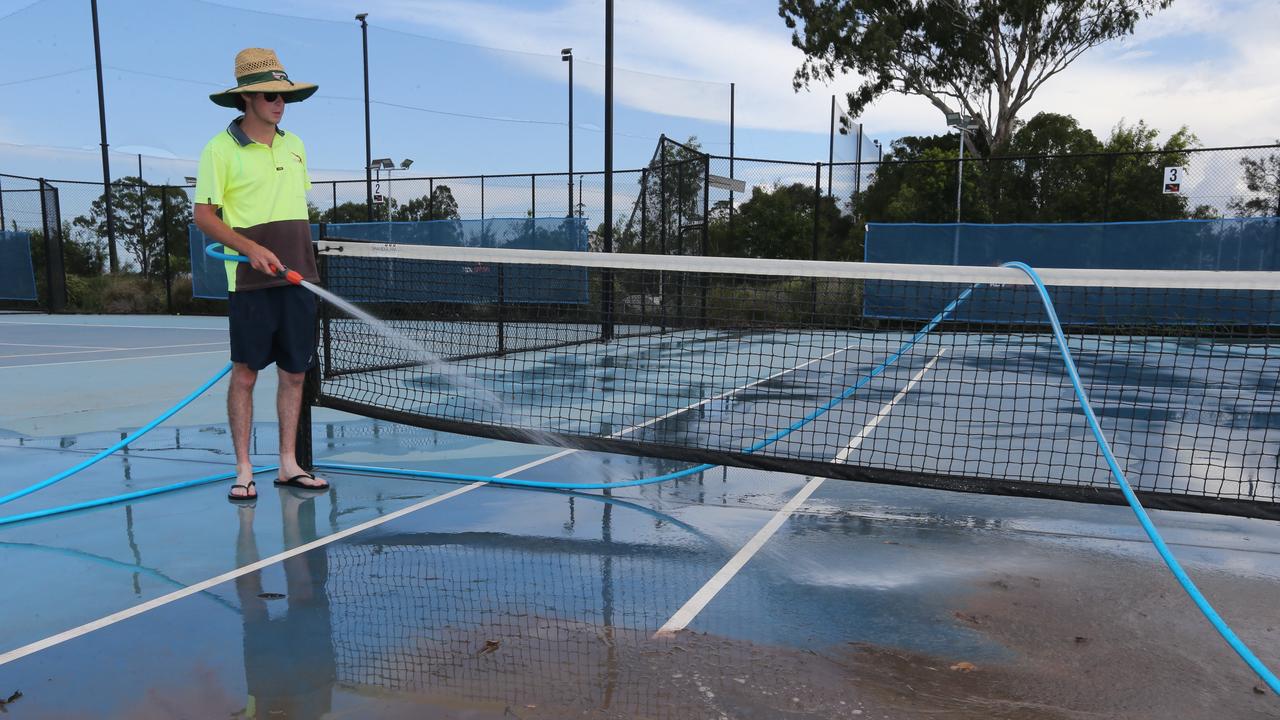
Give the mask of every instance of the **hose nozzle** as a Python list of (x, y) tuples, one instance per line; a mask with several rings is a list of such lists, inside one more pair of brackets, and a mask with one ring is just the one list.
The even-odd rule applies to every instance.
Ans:
[(292, 284), (299, 285), (303, 282), (303, 278), (301, 274), (284, 266), (280, 266), (275, 273), (276, 277), (285, 279)]

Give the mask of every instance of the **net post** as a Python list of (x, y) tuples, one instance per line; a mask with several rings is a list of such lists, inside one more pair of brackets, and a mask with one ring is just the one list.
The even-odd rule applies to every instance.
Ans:
[(318, 401), (320, 385), (320, 370), (317, 362), (305, 374), (295, 437), (295, 457), (300, 467), (310, 473), (314, 468), (314, 456), (312, 440), (312, 408)]
[[(312, 440), (312, 406), (318, 403), (320, 392), (320, 362), (313, 362), (305, 373), (299, 410), (297, 427), (295, 433), (295, 458), (301, 468), (309, 473), (314, 470), (314, 456)], [(324, 355), (326, 367), (329, 361), (327, 323), (325, 315), (325, 303), (318, 301), (316, 322), (313, 331), (313, 358), (317, 354), (322, 336), (325, 341), (326, 351)], [(316, 261), (323, 281), (325, 256), (320, 254)], [(318, 235), (320, 239), (325, 239), (325, 223), (318, 223)]]
[[(323, 376), (332, 376), (331, 350), (332, 342), (331, 319), (329, 312), (329, 304), (321, 302), (319, 308), (320, 338), (323, 351)], [(319, 254), (317, 260), (318, 270), (322, 283), (327, 284), (327, 265), (328, 255)], [(321, 239), (325, 239), (327, 235), (327, 223), (318, 223), (318, 234)]]

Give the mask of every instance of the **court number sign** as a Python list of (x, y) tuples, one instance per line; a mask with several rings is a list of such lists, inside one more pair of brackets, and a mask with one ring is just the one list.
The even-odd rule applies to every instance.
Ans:
[(1186, 167), (1165, 167), (1163, 179), (1163, 194), (1181, 194), (1183, 186), (1186, 180)]

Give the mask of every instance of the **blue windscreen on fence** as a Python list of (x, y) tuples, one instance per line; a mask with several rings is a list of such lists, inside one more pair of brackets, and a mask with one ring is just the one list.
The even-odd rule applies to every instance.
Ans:
[[(484, 268), (470, 268), (464, 283), (427, 287), (396, 279), (401, 276), (381, 266), (386, 260), (348, 258), (326, 278), (329, 290), (356, 302), (493, 302), (502, 287), (502, 300), (513, 303), (583, 303), (587, 301), (587, 275), (584, 269), (559, 266), (521, 266), (517, 275), (508, 271), (504, 277), (484, 272)], [(393, 244), (572, 251), (588, 251), (586, 218), (493, 218), (481, 220), (445, 220), (379, 223), (336, 223), (325, 225), (325, 237)], [(193, 224), (189, 229), (194, 297), (226, 299), (227, 287), (223, 262), (204, 255), (207, 238)], [(378, 288), (377, 297), (369, 297), (368, 277), (373, 272), (386, 279)], [(344, 281), (344, 277), (364, 277), (360, 288)], [(313, 238), (319, 239), (319, 225), (312, 225)], [(461, 267), (450, 263), (451, 269), (461, 272)]]
[(0, 233), (0, 299), (37, 301), (37, 290), (31, 253), (30, 234), (26, 232), (4, 231)]
[[(1037, 268), (1129, 269), (1148, 270), (1280, 270), (1280, 217), (1138, 222), (986, 225), (977, 224), (868, 223), (864, 254), (866, 262), (980, 266), (996, 266), (1015, 259)], [(1253, 308), (1244, 293), (1220, 290), (1059, 287), (1050, 289), (1060, 317), (1067, 324), (1167, 323), (1182, 324), (1253, 324), (1276, 316), (1276, 308)], [(893, 294), (891, 281), (868, 281), (864, 296), (864, 312), (868, 317), (929, 319), (954, 298), (953, 288), (939, 286), (919, 295), (918, 307), (906, 309), (898, 298), (891, 308), (884, 299)], [(985, 304), (977, 296), (961, 307), (955, 319), (973, 322), (1011, 322), (1004, 304)], [(1214, 317), (1188, 317), (1174, 308), (1190, 305), (1172, 301), (1171, 293), (1215, 294)]]

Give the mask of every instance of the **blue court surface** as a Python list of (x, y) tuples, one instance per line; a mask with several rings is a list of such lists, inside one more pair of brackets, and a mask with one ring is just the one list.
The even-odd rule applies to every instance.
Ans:
[[(1280, 701), (1215, 633), (1168, 572), (1127, 508), (886, 486), (735, 468), (717, 468), (668, 483), (603, 492), (538, 491), (330, 470), (325, 495), (273, 488), (265, 474), (253, 506), (229, 504), (224, 483), (0, 527), (0, 709), (17, 718), (1280, 718)], [(0, 495), (18, 490), (81, 462), (156, 417), (219, 370), (228, 357), (224, 318), (0, 315)], [(317, 408), (312, 429), (317, 460), (556, 481), (593, 482), (647, 477), (687, 467), (686, 463), (499, 442), (396, 425)], [(1154, 521), (1202, 591), (1265, 664), (1280, 668), (1280, 523), (1215, 515), (1152, 511)], [(223, 382), (129, 448), (60, 483), (0, 507), (4, 517), (233, 470)], [(268, 369), (257, 386), (253, 450), (263, 465), (275, 461), (274, 372)], [(903, 426), (888, 420), (867, 432), (868, 447), (890, 447)]]

